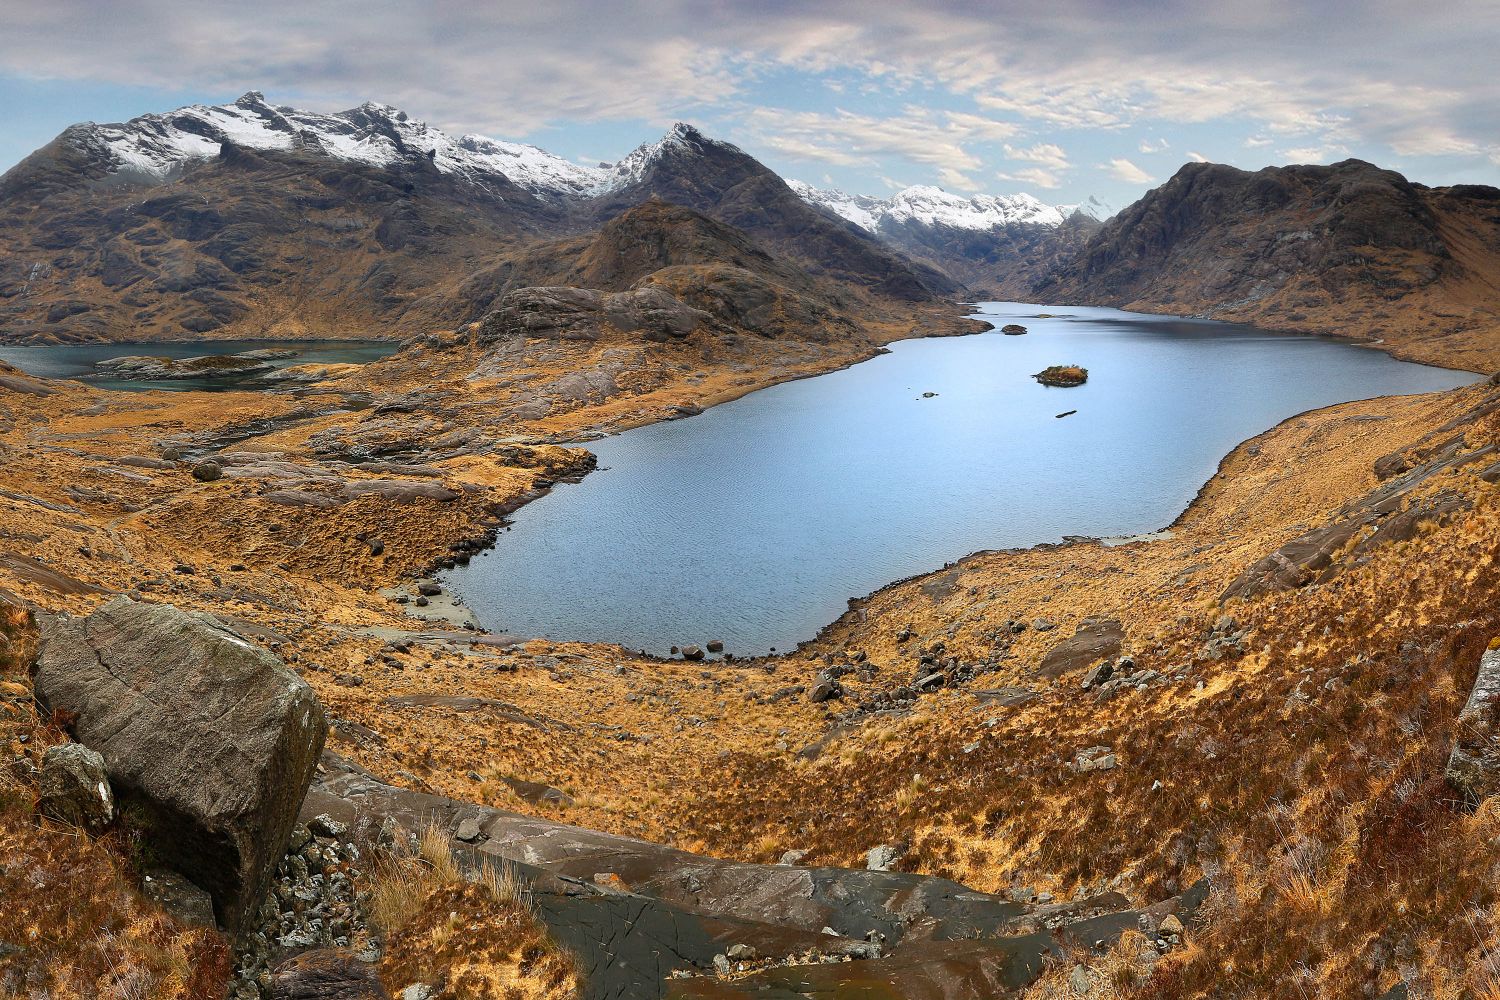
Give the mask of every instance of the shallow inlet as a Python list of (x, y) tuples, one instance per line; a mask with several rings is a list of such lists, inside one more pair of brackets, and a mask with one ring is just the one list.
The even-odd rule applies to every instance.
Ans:
[[(492, 550), (446, 578), (487, 628), (514, 634), (607, 642), (664, 654), (670, 646), (720, 639), (738, 656), (790, 649), (845, 612), (848, 600), (982, 549), (1027, 546), (1071, 535), (1120, 536), (1152, 531), (1174, 521), (1234, 445), (1301, 411), (1359, 398), (1450, 389), (1477, 380), (1472, 374), (1400, 362), (1376, 351), (1327, 338), (1287, 336), (1242, 326), (1087, 308), (985, 303), (977, 314), (996, 325), (1023, 323), (1026, 336), (985, 335), (900, 342), (888, 354), (842, 371), (768, 388), (689, 419), (652, 425), (592, 443), (601, 469), (522, 508)], [(1091, 372), (1085, 386), (1044, 388), (1030, 377), (1052, 364), (1078, 364)]]

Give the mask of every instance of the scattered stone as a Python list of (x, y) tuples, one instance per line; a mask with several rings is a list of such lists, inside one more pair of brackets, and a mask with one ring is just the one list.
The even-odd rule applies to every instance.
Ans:
[(706, 647), (708, 652), (716, 654), (723, 652), (725, 647), (723, 642), (719, 640), (713, 640), (708, 642)]
[(890, 871), (901, 855), (901, 851), (894, 845), (885, 844), (870, 849), (866, 855), (866, 869), (870, 871)]
[(39, 808), (43, 815), (70, 825), (95, 830), (101, 829), (112, 821), (115, 815), (115, 801), (107, 775), (105, 759), (99, 754), (78, 742), (49, 747), (44, 756), (39, 781)]
[(1074, 769), (1081, 774), (1096, 771), (1106, 771), (1114, 769), (1118, 763), (1117, 757), (1109, 746), (1097, 746), (1080, 751), (1076, 756), (1074, 762)]
[(1081, 685), (1082, 691), (1087, 691), (1109, 680), (1114, 672), (1114, 664), (1106, 660), (1097, 664), (1086, 673)]
[(316, 836), (332, 838), (344, 838), (348, 833), (348, 826), (325, 813), (315, 817), (307, 824), (307, 828), (310, 833)]
[(1068, 978), (1069, 988), (1075, 995), (1082, 996), (1087, 995), (1093, 990), (1093, 981), (1086, 967), (1080, 964), (1073, 966)]
[(180, 922), (194, 926), (215, 927), (215, 917), (212, 898), (208, 893), (180, 874), (167, 869), (156, 869), (147, 873), (142, 880), (142, 894)]
[(748, 944), (738, 943), (729, 947), (726, 951), (727, 958), (733, 961), (753, 961), (759, 957), (757, 950)]
[(696, 645), (689, 645), (682, 648), (681, 655), (684, 660), (695, 661), (702, 660), (705, 656), (703, 649)]
[(425, 581), (418, 584), (417, 589), (419, 595), (426, 597), (437, 596), (443, 594), (443, 588), (436, 582)]
[(223, 477), (223, 469), (217, 462), (209, 460), (200, 463), (193, 468), (192, 475), (197, 481), (206, 483), (217, 481)]
[(1013, 323), (1004, 325), (1001, 329), (1002, 334), (1010, 336), (1024, 335), (1028, 332), (1027, 328), (1022, 325)]
[(381, 984), (375, 966), (362, 961), (348, 950), (325, 948), (301, 954), (279, 966), (271, 976), (271, 1000), (389, 1000), (389, 995)]
[(779, 864), (785, 866), (795, 866), (799, 864), (805, 859), (809, 852), (807, 850), (795, 849), (786, 851), (780, 859)]
[(843, 689), (837, 680), (830, 678), (821, 678), (807, 694), (807, 701), (816, 704), (842, 697)]
[(1184, 931), (1184, 926), (1181, 920), (1174, 914), (1169, 914), (1162, 919), (1158, 927), (1158, 933), (1164, 935), (1175, 935), (1180, 936)]
[(478, 840), (482, 834), (480, 822), (477, 818), (470, 816), (461, 820), (458, 825), (455, 834), (456, 839), (468, 843), (472, 843)]

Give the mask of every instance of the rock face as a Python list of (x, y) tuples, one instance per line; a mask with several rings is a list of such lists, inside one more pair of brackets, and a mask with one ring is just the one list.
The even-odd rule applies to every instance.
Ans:
[(606, 326), (622, 333), (640, 332), (648, 340), (663, 341), (685, 337), (712, 319), (707, 313), (683, 304), (663, 289), (649, 286), (624, 292), (607, 293), (592, 289), (565, 287), (527, 287), (508, 293), (481, 324), (480, 339), (490, 342), (517, 337), (596, 341)]
[(220, 924), (233, 935), (263, 899), (316, 766), (327, 731), (325, 715), (312, 690), (277, 659), (208, 616), (118, 598), (85, 618), (44, 618), (35, 679), (36, 696), (47, 709), (72, 713), (76, 738), (102, 756), (120, 800), (140, 806), (154, 851), (212, 896)]
[(103, 758), (97, 753), (80, 744), (70, 743), (49, 748), (45, 754), (39, 782), (39, 809), (43, 814), (61, 822), (94, 830), (102, 828), (115, 818), (115, 805)]
[(1458, 717), (1457, 740), (1445, 770), (1445, 777), (1449, 785), (1462, 795), (1468, 804), (1477, 805), (1500, 788), (1500, 650), (1490, 649), (1483, 654), (1476, 680), (1464, 708)]
[[(1424, 525), (1460, 515), (1470, 506), (1466, 498), (1447, 490), (1430, 491), (1431, 482), (1446, 474), (1477, 465), (1476, 474), (1488, 483), (1500, 482), (1500, 450), (1491, 444), (1466, 450), (1464, 435), (1442, 436), (1500, 409), (1500, 403), (1488, 400), (1432, 435), (1438, 441), (1425, 440), (1411, 451), (1415, 467), (1385, 480), (1378, 488), (1336, 510), (1327, 522), (1317, 525), (1256, 561), (1227, 587), (1220, 600), (1248, 599), (1332, 580), (1347, 566), (1382, 545), (1413, 539)], [(1407, 455), (1398, 455), (1404, 464)]]
[(1124, 636), (1119, 620), (1095, 617), (1086, 619), (1081, 623), (1073, 636), (1057, 644), (1044, 657), (1037, 671), (1040, 676), (1054, 678), (1083, 669), (1119, 653)]

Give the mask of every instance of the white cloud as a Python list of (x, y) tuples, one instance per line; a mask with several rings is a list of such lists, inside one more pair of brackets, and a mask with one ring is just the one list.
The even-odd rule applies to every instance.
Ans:
[(1001, 180), (1016, 182), (1047, 189), (1053, 189), (1061, 186), (1061, 180), (1054, 172), (1041, 168), (1025, 168), (1014, 172), (997, 172), (994, 177)]
[[(984, 144), (1049, 145), (1060, 131), (1150, 129), (1142, 154), (1185, 143), (1172, 126), (1224, 121), (1253, 132), (1250, 148), (1349, 148), (1376, 159), (1386, 153), (1500, 161), (1500, 79), (1493, 71), (1493, 0), (1456, 0), (1420, 8), (1385, 0), (1360, 5), (1331, 0), (1247, 4), (1240, 0), (1164, 0), (1151, 17), (1134, 16), (1110, 0), (1005, 3), (1002, 12), (964, 0), (812, 0), (798, 4), (727, 5), (720, 0), (555, 1), (543, 6), (524, 0), (419, 5), (393, 0), (260, 0), (255, 4), (174, 0), (111, 0), (106, 17), (98, 0), (10, 3), (0, 40), (0, 73), (27, 79), (80, 81), (233, 96), (250, 88), (311, 108), (344, 108), (370, 98), (390, 102), (445, 129), (524, 137), (555, 126), (713, 117), (736, 139), (744, 128), (776, 151), (853, 168), (888, 156), (969, 177), (981, 175)], [(847, 110), (778, 111), (788, 129), (753, 114), (757, 106), (799, 72), (812, 99), (849, 102)], [(793, 116), (819, 114), (836, 128), (827, 134)], [(884, 142), (861, 119), (893, 128)], [(888, 111), (892, 99), (926, 106)], [(1022, 159), (1048, 171), (1063, 167)]]
[(1156, 140), (1144, 139), (1140, 141), (1138, 148), (1140, 153), (1147, 154), (1151, 154), (1163, 152), (1170, 148), (1170, 145), (1165, 138), (1160, 138)]
[(1039, 143), (1025, 148), (1018, 148), (1007, 144), (1003, 145), (1004, 155), (1013, 160), (1035, 163), (1054, 171), (1067, 169), (1070, 164), (1067, 154), (1060, 146), (1050, 143)]
[(1187, 154), (1188, 158), (1193, 162), (1204, 163), (1210, 162), (1209, 158), (1198, 152), (1189, 150)]
[(1154, 177), (1143, 170), (1128, 159), (1117, 157), (1099, 165), (1101, 169), (1105, 169), (1112, 177), (1123, 182), (1133, 184), (1145, 184), (1153, 181)]

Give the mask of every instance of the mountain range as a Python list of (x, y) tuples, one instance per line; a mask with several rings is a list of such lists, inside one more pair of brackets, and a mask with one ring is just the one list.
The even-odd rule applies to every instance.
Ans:
[[(765, 256), (755, 283), (818, 302), (791, 314), (893, 317), (913, 305), (969, 298), (1094, 303), (1246, 321), (1277, 329), (1320, 330), (1385, 341), (1387, 349), (1421, 360), (1436, 340), (1476, 369), (1500, 367), (1500, 353), (1487, 343), (1500, 321), (1500, 191), (1479, 187), (1428, 188), (1361, 161), (1244, 171), (1216, 164), (1187, 164), (1166, 184), (1114, 215), (1102, 204), (1049, 205), (1027, 194), (963, 196), (920, 185), (878, 199), (785, 180), (737, 147), (681, 123), (612, 164), (581, 165), (532, 146), (469, 134), (454, 138), (387, 105), (369, 103), (332, 115), (273, 105), (253, 91), (230, 105), (189, 107), (115, 124), (76, 124), (0, 177), (0, 339), (15, 342), (260, 337), (395, 336), (468, 320), (526, 281), (568, 281), (572, 259), (607, 223), (656, 198), (733, 229)], [(634, 238), (671, 242), (670, 232), (641, 234), (646, 217), (689, 235), (695, 267), (723, 264), (700, 251), (735, 244), (669, 212), (637, 217)]]

